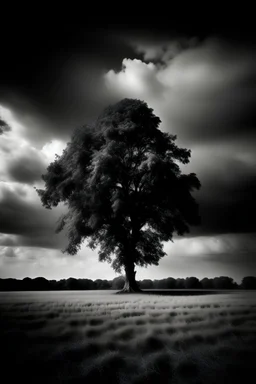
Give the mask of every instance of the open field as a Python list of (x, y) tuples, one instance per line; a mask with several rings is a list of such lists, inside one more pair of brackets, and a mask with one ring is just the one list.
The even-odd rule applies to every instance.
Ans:
[(241, 383), (241, 374), (244, 382), (254, 382), (256, 371), (256, 292), (252, 291), (243, 292), (235, 291), (228, 293), (196, 295), (187, 296), (183, 289), (183, 295), (134, 294), (128, 295), (116, 295), (114, 291), (0, 292), (0, 330), (2, 355), (1, 362), (1, 376), (6, 378), (3, 382), (20, 382), (23, 378), (26, 382), (71, 383), (178, 383)]

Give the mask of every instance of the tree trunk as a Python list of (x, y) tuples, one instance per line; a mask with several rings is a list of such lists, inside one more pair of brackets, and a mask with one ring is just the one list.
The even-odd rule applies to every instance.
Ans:
[(139, 287), (135, 279), (136, 271), (135, 273), (134, 267), (135, 267), (133, 262), (129, 262), (125, 267), (126, 276), (125, 277), (125, 283), (123, 289), (116, 293), (135, 293), (142, 292), (142, 291)]

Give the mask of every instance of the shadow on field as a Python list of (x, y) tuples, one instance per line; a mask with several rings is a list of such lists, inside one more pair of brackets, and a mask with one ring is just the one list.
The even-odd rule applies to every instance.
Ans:
[(168, 289), (164, 290), (164, 289), (159, 290), (159, 289), (152, 290), (144, 289), (142, 293), (159, 295), (178, 296), (186, 296), (205, 295), (209, 295), (213, 294), (214, 295), (219, 294), (223, 294), (227, 293), (228, 294), (236, 292), (233, 290), (210, 290), (194, 289), (189, 290), (183, 289), (172, 290)]

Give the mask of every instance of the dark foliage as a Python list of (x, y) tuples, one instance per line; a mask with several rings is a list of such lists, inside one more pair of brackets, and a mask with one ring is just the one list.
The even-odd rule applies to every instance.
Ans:
[(242, 279), (242, 288), (245, 289), (251, 289), (255, 290), (256, 288), (256, 277), (252, 276), (247, 276)]
[[(42, 277), (38, 277), (33, 279), (27, 277), (22, 280), (8, 278), (6, 279), (0, 279), (0, 291), (26, 291), (69, 290), (106, 290), (110, 289), (117, 290), (121, 289), (124, 285), (125, 277), (121, 275), (111, 280), (104, 280), (98, 279), (94, 281), (90, 279), (78, 279), (72, 278), (66, 279), (62, 279), (58, 281), (54, 280), (48, 280)], [(214, 277), (213, 279), (205, 278), (200, 281), (195, 277), (188, 277), (185, 279), (168, 277), (167, 279), (155, 280), (146, 279), (138, 282), (139, 287), (146, 290), (155, 289), (213, 289), (217, 290), (228, 289), (256, 289), (256, 277), (250, 276), (244, 277), (241, 284), (239, 286), (231, 277)]]

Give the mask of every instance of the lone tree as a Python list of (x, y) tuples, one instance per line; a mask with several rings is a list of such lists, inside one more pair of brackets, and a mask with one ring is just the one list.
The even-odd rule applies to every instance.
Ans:
[(171, 240), (175, 231), (179, 236), (189, 231), (189, 225), (197, 225), (200, 221), (197, 204), (190, 191), (200, 188), (200, 182), (194, 173), (182, 174), (177, 162), (188, 164), (190, 156), (190, 150), (179, 148), (175, 145), (176, 136), (163, 132), (158, 128), (161, 120), (145, 102), (135, 99), (124, 99), (117, 104), (107, 107), (92, 126), (87, 125), (75, 130), (61, 157), (56, 155), (55, 161), (48, 166), (46, 175), (41, 176), (45, 183), (45, 190), (37, 189), (44, 207), (51, 209), (63, 201), (68, 207), (68, 213), (62, 216), (58, 222), (57, 233), (66, 227), (69, 243), (64, 252), (74, 255), (78, 252), (84, 239), (88, 239), (88, 246), (93, 249), (100, 245), (99, 260), (110, 262), (115, 271), (120, 273), (123, 266), (126, 274), (125, 284), (121, 292), (139, 292), (140, 290), (135, 279), (135, 266), (158, 265), (159, 260), (165, 255), (162, 242)]

